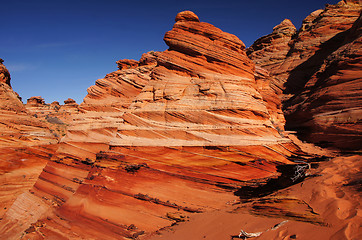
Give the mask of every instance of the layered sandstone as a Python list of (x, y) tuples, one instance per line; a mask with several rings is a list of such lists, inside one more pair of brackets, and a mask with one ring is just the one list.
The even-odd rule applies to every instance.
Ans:
[(323, 61), (339, 47), (342, 40), (341, 37), (353, 24), (359, 16), (362, 8), (360, 4), (355, 1), (350, 1), (342, 1), (335, 5), (327, 5), (325, 9), (317, 16), (315, 16), (315, 20), (304, 29), (300, 29), (297, 36), (291, 43), (291, 54), (281, 66), (281, 69), (285, 69), (286, 73), (280, 72), (281, 76), (285, 76), (286, 86), (286, 93), (295, 93), (301, 90), (312, 75), (318, 71)]
[(287, 92), (292, 93), (303, 88), (305, 83), (320, 66), (321, 62), (330, 54), (335, 50), (335, 43), (338, 39), (339, 34), (349, 29), (359, 16), (362, 7), (358, 1), (354, 1), (344, 0), (335, 5), (327, 5), (324, 10), (317, 10), (312, 13), (304, 20), (301, 28), (296, 32), (294, 27), (289, 20), (284, 20), (281, 24), (276, 26), (271, 34), (257, 40), (248, 50), (248, 56), (258, 64), (270, 72), (278, 80), (278, 84), (283, 90), (287, 86)]
[[(277, 86), (277, 91), (283, 99), (288, 128), (298, 130), (299, 134), (307, 140), (340, 148), (359, 149), (359, 144), (361, 140), (360, 121), (361, 102), (359, 97), (361, 88), (360, 47), (360, 24), (358, 18), (362, 8), (359, 1), (342, 1), (335, 5), (327, 5), (324, 10), (318, 10), (312, 13), (304, 20), (301, 28), (288, 40), (286, 36), (284, 42), (270, 41), (275, 35), (275, 28), (273, 33), (256, 41), (248, 50), (248, 54), (257, 64), (270, 71), (274, 79), (273, 86)], [(283, 59), (278, 57), (282, 53), (287, 53)], [(281, 49), (281, 53), (277, 54), (277, 49)]]
[(10, 85), (10, 81), (11, 79), (10, 74), (6, 67), (3, 64), (4, 60), (0, 58), (0, 82), (3, 83), (8, 84), (6, 85), (12, 86)]
[(270, 119), (273, 124), (277, 130), (282, 132), (284, 130), (285, 120), (284, 115), (282, 109), (282, 104), (279, 96), (273, 87), (273, 85), (276, 81), (274, 77), (270, 75), (268, 71), (256, 65), (255, 72), (255, 77), (258, 90), (262, 96), (263, 100), (265, 103), (267, 108), (270, 115)]
[[(310, 178), (305, 184), (295, 185), (277, 195), (269, 195), (274, 191), (299, 182), (314, 165), (309, 163), (317, 156), (304, 153), (311, 146), (298, 146), (283, 130), (285, 121), (278, 96), (284, 88), (283, 84), (294, 76), (296, 83), (287, 85), (287, 91), (294, 96), (284, 103), (289, 123), (313, 129), (311, 137), (318, 141), (338, 139), (345, 133), (350, 140), (347, 144), (356, 146), (360, 135), (360, 44), (360, 19), (350, 28), (359, 6), (356, 1), (344, 1), (335, 6), (329, 6), (323, 11), (317, 11), (308, 16), (298, 33), (288, 19), (284, 21), (271, 33), (249, 48), (248, 53), (257, 66), (247, 57), (244, 44), (236, 37), (200, 20), (194, 13), (187, 11), (178, 14), (172, 30), (166, 33), (164, 39), (169, 49), (163, 52), (151, 52), (143, 55), (140, 60), (121, 60), (117, 62), (119, 70), (109, 74), (88, 89), (88, 94), (80, 106), (70, 99), (64, 105), (78, 110), (69, 123), (67, 135), (62, 139), (57, 152), (43, 170), (31, 191), (21, 194), (6, 212), (0, 223), (0, 234), (5, 238), (58, 239), (142, 239), (160, 229), (189, 219), (193, 213), (203, 213), (207, 217), (230, 205), (243, 201), (247, 202), (242, 209), (241, 219), (250, 225), (265, 224), (265, 218), (256, 220), (255, 215), (269, 218), (270, 229), (264, 229), (262, 239), (309, 237), (314, 232), (324, 232), (330, 237), (357, 237), (360, 218), (354, 209), (359, 206), (357, 194), (346, 187), (356, 185), (359, 164), (355, 156), (346, 160), (352, 168), (342, 173), (344, 158), (324, 165), (326, 170), (313, 173), (322, 175), (317, 178)], [(293, 88), (302, 82), (300, 73), (311, 74), (302, 89)], [(34, 105), (44, 104), (40, 99), (33, 99)], [(340, 15), (349, 19), (342, 22)], [(280, 218), (286, 219), (290, 222), (281, 222)]]
[(345, 149), (360, 149), (362, 138), (362, 67), (362, 20), (360, 16), (353, 26), (348, 30), (340, 34), (339, 38), (341, 39), (339, 46), (336, 50), (326, 57), (319, 69), (307, 82), (303, 91), (285, 103), (285, 113), (287, 117), (289, 128), (302, 129), (302, 134), (315, 142), (328, 145), (332, 142), (334, 146)]
[(0, 217), (2, 217), (9, 207), (18, 196), (32, 187), (47, 161), (55, 151), (54, 145), (58, 141), (48, 128), (46, 123), (34, 117), (29, 114), (17, 95), (10, 86), (10, 75), (8, 71), (1, 61), (0, 68), (0, 164), (0, 205), (2, 206), (0, 210)]
[[(231, 206), (223, 210), (198, 214), (191, 217), (188, 221), (163, 230), (151, 238), (151, 240), (216, 239), (259, 239), (263, 240), (278, 239), (357, 239), (361, 238), (360, 225), (362, 219), (357, 210), (361, 207), (359, 178), (360, 156), (336, 157), (328, 162), (321, 163), (319, 169), (312, 169), (313, 176), (302, 183), (263, 197), (249, 197), (245, 203)], [(258, 237), (249, 238), (254, 235)]]
[(17, 93), (15, 93), (9, 84), (10, 82), (10, 75), (4, 65), (0, 63), (0, 76), (6, 76), (0, 84), (0, 109), (2, 117), (1, 118), (1, 140), (2, 142), (1, 147), (10, 146), (16, 146), (17, 144), (30, 146), (33, 145), (39, 145), (52, 143), (54, 139), (49, 130), (44, 122), (40, 121), (29, 115), (26, 108), (22, 103)]
[(254, 61), (256, 65), (266, 69), (274, 76), (274, 79), (271, 83), (274, 90), (279, 94), (281, 94), (283, 90), (283, 84), (284, 82), (278, 79), (277, 73), (285, 60), (290, 50), (289, 44), (292, 38), (296, 33), (297, 31), (295, 27), (289, 19), (285, 19), (278, 25), (273, 28), (273, 32), (270, 34), (262, 37), (257, 40), (247, 49), (247, 53), (250, 59)]
[(121, 60), (117, 62), (118, 65), (121, 70), (116, 71), (106, 75), (105, 78), (96, 80), (96, 85), (87, 88), (88, 94), (84, 99), (82, 104), (80, 105), (81, 109), (88, 111), (98, 111), (117, 112), (122, 111), (129, 106), (135, 97), (139, 94), (142, 89), (150, 79), (150, 75), (152, 70), (157, 64), (155, 57), (158, 54), (154, 52), (144, 54), (140, 60), (140, 61)]
[[(88, 94), (80, 106), (83, 113), (76, 115), (56, 154), (44, 169), (31, 191), (18, 198), (2, 220), (0, 233), (8, 238), (21, 236), (40, 239), (49, 238), (118, 239), (141, 238), (174, 222), (186, 220), (191, 213), (204, 212), (222, 208), (239, 200), (236, 191), (243, 186), (265, 185), (272, 179), (278, 179), (284, 172), (282, 165), (294, 172), (295, 165), (292, 160), (304, 154), (290, 139), (283, 136), (283, 117), (280, 110), (280, 101), (268, 84), (273, 79), (261, 67), (256, 70), (253, 62), (246, 56), (245, 46), (236, 36), (224, 32), (208, 23), (201, 22), (194, 13), (187, 11), (178, 14), (172, 30), (166, 33), (164, 40), (170, 48), (163, 52), (151, 52), (142, 56), (139, 62), (120, 60), (121, 69), (109, 74), (87, 90)], [(288, 176), (284, 182), (287, 186), (294, 181)], [(38, 207), (30, 208), (31, 202), (36, 202)], [(310, 157), (304, 156), (306, 162)]]
[(64, 101), (64, 105), (60, 105), (59, 102), (55, 101), (50, 104), (45, 103), (45, 100), (40, 96), (34, 96), (28, 99), (27, 98), (27, 103), (25, 106), (27, 110), (31, 113), (40, 117), (54, 116), (58, 116), (61, 118), (66, 119), (65, 115), (74, 115), (80, 112), (79, 106), (76, 102), (76, 101), (70, 98)]
[(60, 105), (59, 102), (53, 102), (50, 104), (45, 103), (45, 100), (40, 96), (35, 96), (28, 99), (25, 107), (28, 113), (37, 118), (41, 121), (45, 122), (47, 126), (55, 136), (59, 139), (65, 135), (67, 128), (68, 124), (72, 122), (74, 117), (81, 111), (78, 104), (74, 100), (69, 98), (64, 101), (64, 105)]

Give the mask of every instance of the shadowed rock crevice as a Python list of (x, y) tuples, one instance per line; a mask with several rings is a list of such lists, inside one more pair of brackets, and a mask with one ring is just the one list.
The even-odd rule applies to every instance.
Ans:
[[(240, 198), (242, 202), (247, 202), (253, 199), (262, 197), (267, 196), (277, 191), (288, 187), (295, 184), (302, 182), (305, 178), (306, 171), (308, 170), (308, 164), (304, 164), (302, 165), (283, 165), (277, 166), (277, 170), (281, 175), (277, 178), (269, 179), (265, 184), (263, 183), (259, 186), (246, 186), (239, 189), (234, 194)], [(298, 169), (302, 169), (299, 172)]]

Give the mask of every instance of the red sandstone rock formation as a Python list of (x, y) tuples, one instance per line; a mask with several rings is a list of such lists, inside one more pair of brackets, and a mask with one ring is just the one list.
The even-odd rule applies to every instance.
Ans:
[(41, 121), (46, 122), (47, 126), (54, 134), (58, 139), (65, 135), (68, 123), (72, 122), (75, 115), (79, 113), (78, 104), (74, 100), (69, 98), (64, 101), (65, 105), (59, 105), (59, 102), (54, 102), (50, 104), (46, 104), (44, 99), (40, 96), (36, 96), (28, 99), (25, 106), (27, 111), (33, 116), (37, 118)]
[[(178, 224), (168, 229), (161, 231), (148, 240), (219, 239), (255, 239), (261, 240), (280, 239), (359, 239), (361, 234), (360, 229), (361, 217), (356, 209), (360, 209), (359, 183), (358, 170), (360, 166), (360, 156), (350, 156), (348, 157), (338, 157), (330, 161), (322, 163), (319, 169), (311, 169), (315, 177), (307, 179), (301, 184), (297, 184), (273, 194), (259, 198), (250, 198), (241, 207), (231, 206), (224, 210), (197, 214), (190, 217), (189, 221)], [(246, 235), (240, 234), (241, 230), (248, 234), (254, 234), (258, 236), (254, 238), (245, 238)]]
[[(282, 196), (269, 194), (275, 190), (297, 182), (307, 168), (313, 166), (306, 163), (314, 159), (301, 150), (311, 148), (304, 145), (296, 145), (297, 140), (284, 137), (284, 118), (281, 112), (281, 103), (277, 96), (282, 88), (281, 79), (295, 68), (276, 74), (278, 64), (284, 64), (281, 56), (289, 57), (290, 49), (286, 52), (285, 43), (293, 41), (292, 47), (297, 50), (301, 44), (290, 39), (294, 28), (288, 21), (283, 21), (265, 41), (279, 46), (281, 55), (270, 64), (267, 56), (259, 62), (263, 67), (255, 66), (246, 55), (244, 44), (236, 37), (198, 19), (194, 13), (188, 11), (177, 14), (174, 28), (163, 37), (170, 48), (166, 51), (146, 54), (138, 61), (119, 60), (120, 69), (96, 81), (96, 85), (89, 88), (87, 96), (79, 107), (82, 113), (75, 115), (67, 134), (63, 139), (56, 154), (46, 166), (31, 190), (19, 196), (0, 221), (0, 233), (4, 238), (57, 239), (143, 239), (156, 230), (187, 219), (193, 213), (213, 214), (212, 210), (219, 210), (246, 198), (257, 198), (243, 206), (251, 213), (272, 218), (264, 239), (280, 237), (310, 237), (310, 232), (326, 230), (324, 224), (333, 224), (333, 228), (328, 228), (326, 236), (337, 237), (345, 236), (353, 238), (359, 234), (355, 225), (360, 219), (353, 209), (359, 206), (358, 201), (350, 200), (358, 195), (345, 189), (338, 191), (334, 184), (340, 180), (352, 186), (356, 180), (356, 172), (353, 168), (348, 171), (349, 178), (337, 171), (328, 171), (314, 183), (306, 182), (307, 191), (299, 184), (283, 192)], [(306, 111), (313, 111), (312, 96), (320, 97), (320, 89), (336, 86), (333, 69), (337, 70), (347, 82), (359, 81), (355, 71), (360, 65), (352, 60), (352, 56), (360, 56), (358, 48), (360, 31), (357, 24), (343, 36), (345, 43), (334, 53), (325, 58), (318, 74), (313, 75), (305, 90), (293, 99), (287, 109), (289, 116), (298, 113), (293, 106), (305, 107)], [(313, 43), (307, 29), (323, 29), (317, 12), (307, 18), (299, 34), (303, 34)], [(345, 8), (348, 14), (355, 11), (356, 5), (350, 0), (335, 6), (328, 6), (323, 16), (327, 18)], [(342, 168), (340, 160), (326, 165), (328, 170)], [(332, 101), (329, 107), (318, 105), (320, 111), (328, 111), (341, 101)], [(291, 222), (281, 224), (274, 218), (286, 218)], [(256, 217), (249, 214), (241, 217), (254, 222)], [(353, 157), (351, 166), (356, 169), (359, 165)], [(289, 233), (296, 224), (298, 235)], [(261, 50), (253, 56), (263, 56), (266, 52)], [(293, 159), (304, 162), (298, 166), (293, 163)], [(347, 118), (337, 113), (342, 122)], [(304, 116), (294, 115), (303, 122)], [(349, 95), (351, 88), (344, 87)], [(271, 53), (277, 51), (270, 45)], [(352, 109), (352, 115), (360, 110)], [(314, 184), (318, 184), (318, 188), (310, 188)], [(305, 52), (314, 56), (312, 50)]]
[[(247, 53), (250, 59), (254, 61), (256, 65), (266, 69), (273, 75), (277, 75), (276, 73), (280, 71), (280, 67), (285, 60), (290, 50), (289, 44), (292, 38), (296, 33), (296, 28), (289, 19), (286, 19), (278, 25), (273, 28), (273, 32), (270, 34), (260, 38), (251, 46), (247, 49)], [(272, 82), (272, 86), (275, 91), (279, 94), (281, 94), (283, 89), (283, 81), (279, 80), (276, 76)]]
[(134, 60), (124, 59), (125, 60), (120, 60), (116, 62), (118, 66), (119, 70), (129, 69), (138, 67), (139, 64), (138, 61)]
[(282, 109), (282, 105), (281, 101), (279, 97), (273, 88), (272, 85), (275, 80), (269, 73), (269, 72), (262, 68), (256, 65), (255, 73), (255, 77), (257, 85), (258, 90), (262, 96), (263, 100), (265, 103), (269, 113), (271, 121), (278, 131), (284, 131), (285, 120), (284, 115)]
[(36, 180), (46, 163), (46, 161), (55, 152), (54, 145), (58, 141), (49, 130), (46, 123), (34, 117), (29, 114), (17, 95), (12, 89), (10, 85), (10, 75), (1, 60), (0, 69), (0, 165), (0, 219), (17, 197), (24, 192), (30, 189)]
[[(127, 67), (106, 75), (104, 79), (98, 79), (95, 86), (88, 88), (88, 93), (80, 107), (82, 110), (103, 111), (115, 111), (117, 112), (122, 111), (130, 105), (135, 97), (138, 95), (149, 80), (152, 69), (156, 66), (157, 62), (155, 57), (158, 53), (152, 52), (143, 54), (136, 68), (136, 63), (132, 61), (132, 67)], [(128, 62), (125, 60), (119, 60), (122, 62)]]
[(28, 99), (27, 100), (27, 104), (30, 105), (45, 105), (45, 103), (44, 99), (40, 96), (34, 96)]
[(63, 104), (68, 105), (76, 105), (77, 104), (76, 101), (70, 98), (69, 98), (63, 102), (65, 103)]
[(10, 85), (10, 81), (11, 79), (10, 74), (9, 72), (3, 64), (4, 60), (0, 58), (0, 82), (3, 83), (8, 84), (6, 85), (12, 86)]
[[(16, 237), (23, 233), (30, 238), (43, 238), (42, 234), (56, 238), (76, 238), (121, 239), (141, 237), (187, 217), (191, 212), (203, 212), (222, 208), (238, 199), (233, 193), (242, 186), (258, 183), (262, 184), (281, 175), (278, 165), (293, 164), (288, 158), (302, 153), (298, 147), (281, 135), (284, 120), (281, 113), (279, 100), (268, 84), (271, 78), (265, 70), (260, 69), (256, 71), (253, 62), (246, 56), (244, 44), (234, 35), (226, 33), (207, 23), (200, 22), (195, 14), (187, 11), (177, 14), (175, 26), (163, 37), (170, 49), (160, 53), (151, 52), (142, 56), (138, 63), (109, 74), (105, 78), (96, 81), (96, 85), (89, 88), (87, 96), (80, 107), (84, 113), (76, 115), (52, 162), (48, 163), (30, 193), (19, 198), (2, 221), (1, 233), (8, 237)], [(30, 202), (36, 202), (39, 206), (29, 211)], [(13, 212), (21, 213), (21, 219), (15, 218)], [(12, 227), (10, 231), (5, 231), (8, 227)]]
[(11, 87), (10, 83), (10, 79), (11, 79), (9, 71), (7, 69), (3, 64), (4, 60), (0, 58), (0, 110), (8, 111), (18, 113), (24, 112), (26, 111), (17, 93), (14, 92)]
[(73, 116), (79, 112), (79, 105), (73, 99), (69, 98), (68, 99), (64, 101), (64, 105), (60, 105), (57, 101), (53, 102), (50, 104), (46, 104), (44, 99), (40, 96), (36, 96), (32, 97), (27, 100), (27, 104), (25, 106), (28, 112), (29, 112), (33, 115), (40, 118), (45, 118), (53, 117), (60, 118), (63, 122), (68, 122), (72, 120)]
[[(65, 118), (68, 119), (72, 120), (74, 116), (80, 112), (79, 107), (79, 106), (76, 102), (76, 101), (70, 98), (68, 98), (68, 99), (64, 101), (64, 105), (60, 106), (59, 111), (59, 113), (66, 116)], [(68, 121), (67, 119), (66, 121)]]
[(279, 82), (275, 84), (283, 89), (283, 85), (287, 82), (288, 92), (294, 91), (303, 88), (305, 83), (320, 66), (325, 57), (332, 53), (335, 46), (332, 38), (349, 29), (359, 16), (361, 9), (361, 5), (356, 1), (342, 1), (335, 5), (327, 5), (324, 10), (318, 10), (310, 14), (303, 22), (301, 29), (296, 33), (293, 25), (287, 19), (273, 29), (273, 33), (257, 40), (248, 50), (249, 57), (272, 74)]
[[(248, 50), (249, 56), (258, 64), (269, 71), (274, 78), (273, 85), (279, 94), (284, 90), (283, 94), (285, 113), (288, 120), (287, 125), (292, 129), (299, 129), (299, 134), (308, 140), (321, 144), (325, 143), (341, 148), (358, 149), (361, 141), (360, 122), (361, 108), (362, 104), (359, 97), (361, 89), (361, 67), (360, 39), (361, 33), (359, 20), (356, 22), (362, 8), (359, 1), (342, 1), (335, 5), (329, 5), (323, 10), (318, 10), (309, 15), (303, 22), (301, 29), (293, 35), (292, 28), (281, 26), (292, 26), (288, 24), (278, 25), (270, 35), (260, 38)], [(276, 29), (283, 29), (284, 37), (278, 39)]]
[(332, 142), (334, 146), (345, 149), (360, 149), (362, 140), (362, 69), (362, 20), (361, 15), (352, 27), (338, 36), (339, 44), (337, 49), (325, 58), (319, 69), (309, 80), (306, 84), (304, 89), (293, 98), (285, 103), (285, 113), (288, 119), (289, 127), (298, 129), (302, 128), (302, 134), (309, 139), (313, 139), (313, 142), (322, 143), (328, 143)]

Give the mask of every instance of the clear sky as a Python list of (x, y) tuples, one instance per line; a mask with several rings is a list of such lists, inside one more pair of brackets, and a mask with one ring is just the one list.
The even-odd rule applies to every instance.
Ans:
[(9, 0), (1, 2), (1, 20), (0, 57), (5, 60), (4, 64), (9, 69), (12, 78), (11, 83), (13, 88), (23, 99), (24, 104), (30, 96), (42, 96), (48, 104), (58, 100), (62, 105), (64, 100), (70, 97), (80, 103), (87, 93), (85, 89), (94, 84), (96, 80), (117, 69), (116, 61), (120, 59), (132, 59), (139, 60), (142, 54), (151, 50), (158, 51), (166, 50), (167, 46), (163, 41), (164, 34), (173, 27), (175, 15), (182, 10), (190, 10), (196, 13), (202, 22), (208, 22), (225, 31), (236, 35), (249, 47), (256, 39), (271, 32), (273, 27), (288, 17), (299, 28), (303, 19), (311, 12), (324, 7), (325, 3), (336, 4), (339, 0), (221, 0), (209, 0), (205, 1), (193, 0), (170, 1), (158, 0), (147, 1), (137, 0)]

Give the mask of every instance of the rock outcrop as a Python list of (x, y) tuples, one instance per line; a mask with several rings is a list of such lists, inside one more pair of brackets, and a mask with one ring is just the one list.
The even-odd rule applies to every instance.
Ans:
[(284, 115), (282, 109), (282, 104), (280, 99), (278, 95), (273, 87), (273, 83), (276, 82), (275, 78), (271, 76), (269, 72), (262, 68), (256, 65), (255, 73), (255, 77), (258, 91), (260, 92), (268, 110), (270, 116), (270, 120), (278, 131), (281, 132), (284, 130), (285, 120)]
[(150, 79), (151, 71), (157, 64), (156, 58), (157, 52), (151, 52), (142, 55), (140, 61), (134, 61), (121, 60), (117, 62), (119, 66), (122, 70), (119, 70), (106, 75), (105, 78), (96, 80), (96, 85), (87, 89), (88, 95), (84, 98), (83, 102), (80, 106), (81, 109), (93, 111), (119, 112), (129, 107), (135, 97), (140, 93), (142, 89)]
[[(50, 238), (73, 238), (124, 239), (142, 237), (159, 229), (188, 218), (188, 214), (219, 209), (239, 199), (235, 192), (242, 186), (264, 185), (272, 179), (277, 179), (283, 172), (281, 165), (291, 169), (296, 167), (292, 159), (297, 159), (304, 153), (288, 138), (284, 137), (280, 100), (268, 84), (272, 80), (267, 71), (260, 68), (255, 69), (254, 63), (246, 56), (245, 46), (236, 36), (224, 32), (208, 23), (201, 22), (194, 13), (187, 11), (178, 14), (172, 30), (166, 33), (164, 39), (170, 49), (163, 52), (151, 52), (143, 55), (139, 62), (120, 60), (121, 69), (109, 74), (103, 79), (97, 80), (95, 86), (90, 87), (84, 101), (79, 107), (84, 112), (75, 116), (52, 161), (47, 164), (33, 188), (29, 193), (18, 198), (2, 221), (1, 235), (8, 237), (44, 238), (43, 234)], [(31, 209), (30, 201), (36, 202), (39, 206)], [(291, 184), (289, 178), (283, 184)]]
[(41, 121), (45, 122), (47, 126), (54, 135), (60, 140), (66, 133), (68, 124), (72, 122), (74, 117), (80, 112), (79, 106), (74, 100), (69, 98), (64, 101), (64, 105), (60, 105), (57, 101), (53, 102), (50, 104), (45, 103), (45, 100), (40, 96), (35, 96), (28, 99), (25, 107), (28, 113), (37, 118)]
[[(64, 100), (64, 105), (60, 106), (59, 110), (59, 114), (60, 113), (67, 116), (66, 118), (71, 119), (77, 114), (80, 112), (79, 106), (74, 99), (69, 98), (66, 100)], [(53, 106), (56, 106), (54, 103)]]
[(20, 99), (18, 94), (12, 90), (10, 82), (11, 79), (10, 74), (5, 65), (3, 65), (4, 60), (0, 58), (0, 110), (18, 113), (24, 112), (26, 111)]
[[(290, 37), (284, 37), (285, 41), (268, 40), (276, 38), (276, 29), (282, 29), (279, 24), (271, 34), (256, 41), (248, 50), (249, 56), (259, 65), (268, 70), (274, 79), (272, 86), (283, 99), (284, 110), (287, 120), (288, 129), (298, 130), (299, 135), (305, 139), (323, 145), (346, 149), (358, 149), (361, 138), (360, 126), (361, 100), (358, 96), (361, 94), (361, 65), (360, 40), (361, 33), (359, 16), (362, 8), (359, 1), (342, 1), (335, 5), (327, 5), (324, 10), (318, 10), (309, 15), (303, 22), (301, 29)], [(289, 28), (285, 28), (288, 34), (294, 32)], [(277, 49), (282, 49), (281, 53), (277, 53)], [(279, 58), (280, 54), (284, 55)]]
[(3, 60), (1, 60), (0, 67), (0, 158), (0, 219), (18, 196), (32, 187), (45, 165), (47, 161), (55, 151), (54, 145), (58, 142), (56, 138), (51, 132), (47, 126), (46, 122), (40, 120), (30, 115), (20, 100), (17, 94), (13, 90), (10, 85), (10, 75), (6, 67), (2, 64)]
[(45, 100), (40, 96), (34, 96), (28, 99), (27, 100), (27, 105), (36, 105), (34, 106), (41, 105), (45, 105)]
[(260, 240), (281, 239), (359, 239), (361, 234), (360, 229), (361, 217), (356, 209), (360, 209), (360, 186), (359, 182), (360, 156), (341, 156), (320, 164), (320, 168), (311, 170), (314, 177), (304, 180), (302, 184), (297, 184), (267, 196), (262, 197), (248, 198), (244, 204), (231, 206), (224, 210), (198, 214), (191, 217), (187, 222), (178, 224), (155, 235), (148, 240), (158, 240), (207, 239), (256, 239)]
[[(349, 29), (359, 16), (361, 10), (361, 6), (358, 1), (347, 1), (342, 1), (335, 5), (327, 5), (324, 10), (317, 10), (312, 13), (304, 20), (301, 28), (296, 32), (292, 23), (288, 20), (284, 20), (281, 24), (276, 26), (271, 34), (257, 40), (248, 50), (248, 56), (259, 65), (269, 71), (278, 81), (275, 85), (279, 86), (284, 90), (286, 86), (287, 93), (292, 93), (303, 88), (305, 83), (319, 67), (323, 60), (336, 49), (332, 38)], [(288, 79), (294, 79), (289, 81)]]
[[(319, 174), (312, 170), (327, 152), (298, 140), (284, 131), (285, 121), (282, 110), (282, 96), (288, 127), (312, 130), (305, 138), (318, 142), (330, 141), (337, 147), (356, 149), (361, 138), (361, 73), (361, 19), (357, 19), (361, 7), (357, 1), (346, 0), (312, 13), (304, 21), (299, 32), (288, 19), (273, 29), (273, 33), (259, 40), (247, 50), (240, 39), (200, 20), (193, 12), (187, 11), (177, 14), (173, 28), (163, 37), (169, 49), (163, 52), (148, 52), (138, 60), (117, 60), (118, 70), (105, 76), (88, 89), (88, 94), (79, 106), (71, 99), (65, 100), (63, 107), (56, 103), (45, 104), (41, 97), (34, 98), (24, 107), (14, 92), (12, 96), (4, 69), (1, 83), (8, 95), (4, 98), (13, 103), (4, 105), (4, 111), (21, 113), (24, 120), (50, 124), (56, 120), (42, 110), (46, 107), (59, 114), (68, 113), (67, 134), (61, 139), (55, 154), (38, 147), (38, 158), (43, 159), (42, 172), (37, 168), (33, 175), (39, 175), (30, 191), (22, 191), (7, 201), (0, 223), (0, 235), (6, 239), (145, 239), (158, 230), (189, 219), (193, 212), (207, 214), (237, 203), (244, 203), (238, 211), (246, 210), (242, 219), (257, 221), (251, 214), (269, 217), (270, 229), (264, 231), (263, 239), (309, 237), (312, 231), (326, 231), (328, 237), (357, 237), (360, 218), (355, 210), (359, 205), (359, 196), (353, 188), (358, 185), (358, 157), (351, 157), (346, 160), (352, 168), (342, 172), (343, 159), (335, 159), (324, 164), (326, 170), (317, 178), (308, 177), (305, 173)], [(13, 136), (23, 135), (11, 129), (3, 142), (7, 144), (26, 144)], [(17, 159), (26, 159), (36, 152), (27, 146), (26, 158), (17, 154)], [(297, 225), (298, 236), (287, 231)], [(299, 182), (306, 178), (306, 190)], [(279, 218), (288, 219), (289, 223), (279, 222)], [(51, 158), (44, 168), (45, 158)], [(280, 189), (282, 194), (271, 194)], [(14, 152), (26, 153), (15, 148)]]
[(285, 103), (285, 113), (287, 117), (289, 128), (298, 129), (306, 139), (310, 139), (319, 144), (331, 145), (343, 149), (347, 149), (356, 150), (360, 149), (362, 140), (362, 43), (362, 22), (361, 15), (352, 27), (338, 36), (340, 40), (339, 48), (326, 57), (319, 69), (310, 79), (306, 84), (303, 90)]
[(4, 60), (0, 58), (0, 82), (3, 83), (8, 84), (6, 85), (12, 86), (10, 85), (10, 81), (11, 79), (10, 74), (6, 67), (3, 64)]
[(138, 67), (139, 63), (138, 61), (134, 60), (126, 59), (122, 59), (124, 60), (120, 60), (115, 63), (118, 65), (119, 70), (129, 69)]
[(278, 79), (278, 75), (281, 66), (285, 60), (290, 50), (290, 46), (289, 45), (292, 39), (295, 35), (297, 31), (295, 27), (289, 19), (285, 19), (278, 25), (273, 28), (273, 32), (270, 34), (260, 38), (254, 42), (252, 46), (247, 49), (247, 53), (250, 59), (254, 61), (256, 65), (266, 69), (274, 76), (274, 79), (271, 83), (273, 88), (276, 93), (281, 94), (283, 90), (283, 85), (284, 81)]

